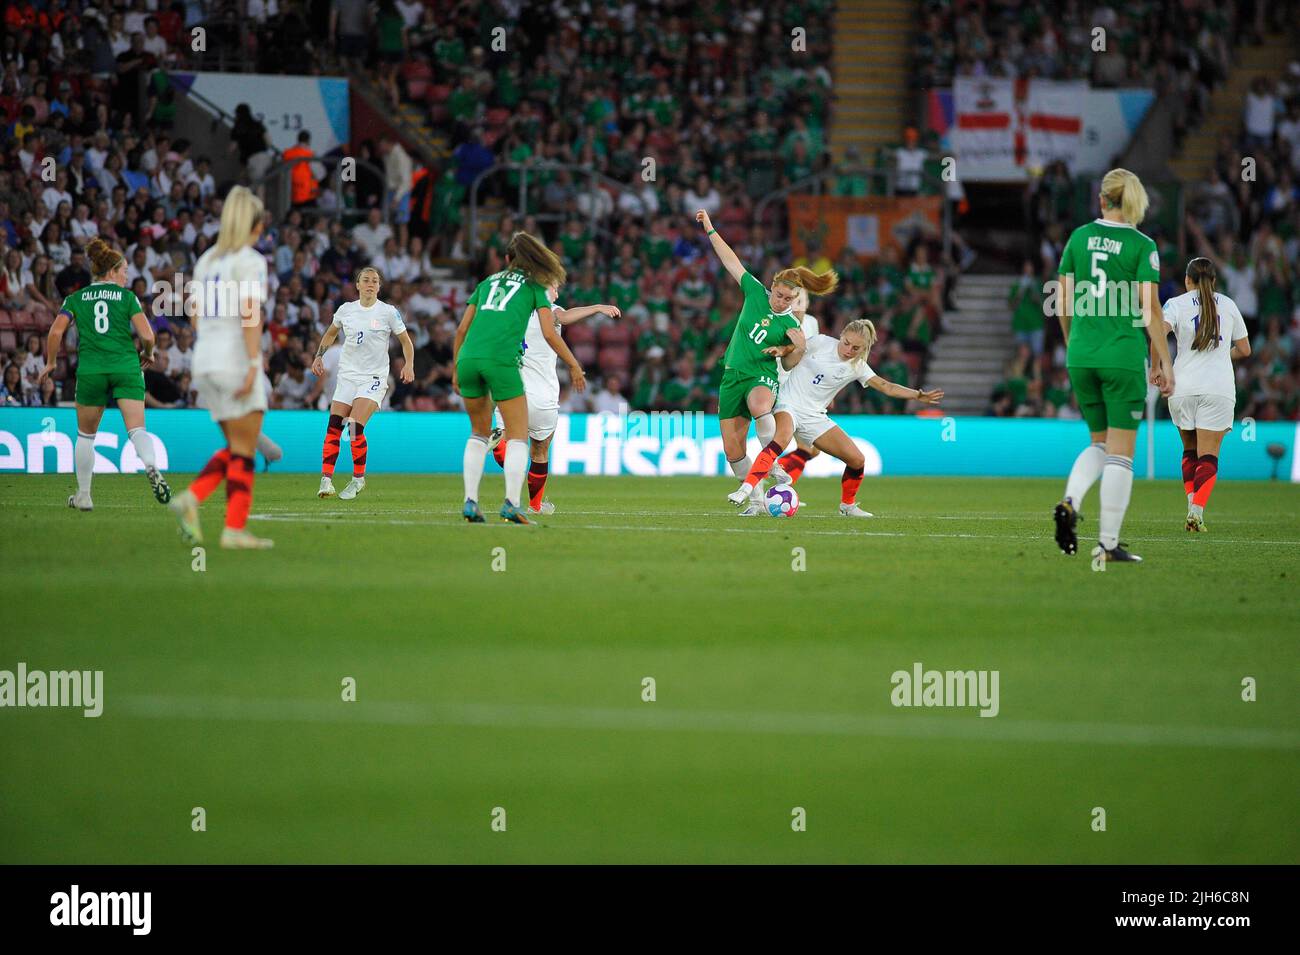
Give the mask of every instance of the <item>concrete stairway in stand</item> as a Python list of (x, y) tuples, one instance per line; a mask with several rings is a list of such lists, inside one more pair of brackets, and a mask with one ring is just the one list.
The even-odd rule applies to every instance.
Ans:
[(1011, 312), (1006, 298), (1016, 276), (1008, 275), (961, 275), (952, 298), (958, 309), (943, 312), (943, 333), (933, 343), (925, 378), (925, 388), (942, 388), (946, 393), (941, 406), (945, 412), (957, 415), (979, 415), (986, 412), (993, 389), (1002, 380), (1005, 364), (1014, 352), (1014, 340), (1011, 330)]

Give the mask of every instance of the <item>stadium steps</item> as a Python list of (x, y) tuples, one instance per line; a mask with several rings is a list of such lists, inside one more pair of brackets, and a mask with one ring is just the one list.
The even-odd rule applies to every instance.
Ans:
[(829, 140), (834, 158), (840, 162), (847, 146), (857, 146), (861, 159), (869, 161), (879, 146), (899, 141), (909, 117), (908, 69), (910, 64), (912, 40), (916, 27), (916, 4), (907, 0), (843, 0), (838, 5), (835, 18), (834, 78), (835, 105)]
[(1169, 164), (1176, 176), (1186, 184), (1201, 181), (1215, 161), (1220, 141), (1226, 134), (1236, 140), (1244, 122), (1245, 99), (1251, 84), (1261, 76), (1276, 78), (1284, 74), (1287, 63), (1296, 58), (1296, 48), (1287, 35), (1271, 35), (1259, 46), (1242, 45), (1233, 51), (1234, 64), (1227, 82), (1213, 92), (1204, 121), (1187, 136), (1179, 153)]
[(373, 82), (363, 71), (347, 69), (333, 52), (326, 52), (323, 57), (326, 62), (326, 74), (348, 76), (350, 90), (365, 100), (378, 116), (386, 117), (411, 153), (415, 163), (433, 169), (440, 169), (449, 154), (446, 137), (436, 133), (428, 121), (428, 114), (410, 102), (401, 102), (395, 113), (383, 89)]
[(987, 408), (992, 391), (1002, 379), (1004, 365), (1014, 352), (1010, 311), (1007, 304), (1007, 293), (1016, 276), (1008, 275), (961, 275), (953, 292), (953, 302), (958, 308), (944, 312), (942, 333), (932, 344), (925, 374), (925, 387), (944, 389), (943, 410), (955, 414), (982, 414)]

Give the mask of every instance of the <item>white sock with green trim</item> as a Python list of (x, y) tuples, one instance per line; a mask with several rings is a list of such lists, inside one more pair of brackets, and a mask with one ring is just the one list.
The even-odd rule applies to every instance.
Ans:
[(78, 431), (74, 452), (74, 460), (78, 493), (87, 496), (90, 492), (94, 462), (94, 434), (86, 434)]

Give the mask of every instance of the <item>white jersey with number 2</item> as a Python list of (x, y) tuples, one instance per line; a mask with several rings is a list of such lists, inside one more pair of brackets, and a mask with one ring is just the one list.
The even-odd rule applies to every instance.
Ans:
[(338, 376), (348, 378), (365, 378), (382, 377), (386, 382), (389, 372), (389, 336), (399, 334), (406, 330), (400, 314), (396, 308), (377, 299), (368, 309), (356, 301), (346, 302), (336, 310), (332, 324), (340, 330), (339, 338), (342, 342), (342, 353), (339, 360)]

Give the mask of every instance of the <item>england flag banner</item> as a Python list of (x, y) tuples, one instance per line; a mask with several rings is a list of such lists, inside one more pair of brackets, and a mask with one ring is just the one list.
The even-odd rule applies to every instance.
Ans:
[(1023, 111), (1025, 131), (1025, 149), (1024, 164), (1030, 172), (1040, 171), (1057, 160), (1065, 160), (1073, 173), (1073, 165), (1080, 151), (1083, 122), (1082, 110), (1088, 96), (1087, 82), (1062, 82), (1033, 80), (1029, 83)]
[(1015, 100), (1014, 81), (1009, 79), (957, 77), (954, 84), (955, 125), (953, 143), (958, 165), (958, 173), (963, 180), (993, 180), (1022, 178), (1022, 172), (1017, 166), (1015, 150)]

